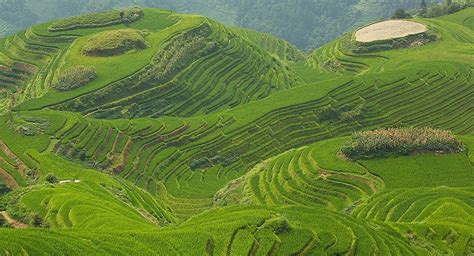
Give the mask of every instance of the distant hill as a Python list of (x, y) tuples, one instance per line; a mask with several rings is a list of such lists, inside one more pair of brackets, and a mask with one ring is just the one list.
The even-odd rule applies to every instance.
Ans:
[[(213, 0), (196, 0), (191, 2), (182, 0), (117, 0), (113, 1), (105, 0), (80, 0), (74, 1), (52, 0), (1, 0), (0, 9), (4, 11), (0, 15), (0, 19), (4, 19), (10, 26), (7, 32), (11, 33), (37, 23), (59, 18), (76, 15), (86, 12), (96, 12), (114, 8), (130, 6), (136, 4), (148, 7), (155, 7), (173, 10), (184, 13), (197, 13), (214, 18), (228, 25), (235, 25), (273, 34), (294, 44), (301, 49), (312, 49), (332, 40), (342, 33), (366, 23), (389, 17), (399, 8), (418, 8), (421, 1), (401, 0), (346, 0), (342, 1), (324, 0), (263, 0), (241, 1)], [(428, 5), (443, 0), (427, 0)]]

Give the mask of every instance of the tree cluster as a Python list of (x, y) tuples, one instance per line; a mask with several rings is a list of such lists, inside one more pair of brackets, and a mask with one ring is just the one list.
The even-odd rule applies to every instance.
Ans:
[(408, 155), (413, 153), (422, 152), (452, 153), (463, 151), (463, 144), (449, 131), (430, 128), (389, 128), (370, 131), (357, 132), (353, 134), (351, 140), (341, 148), (341, 152), (347, 157), (351, 159), (366, 159), (391, 155)]
[(58, 81), (51, 85), (53, 88), (59, 91), (68, 91), (82, 86), (94, 80), (97, 76), (96, 71), (94, 67), (88, 67), (80, 65), (69, 68), (64, 71), (59, 77)]
[(455, 13), (466, 8), (474, 6), (474, 2), (473, 0), (469, 0), (462, 2), (454, 0), (446, 0), (442, 3), (436, 4), (428, 9), (426, 2), (424, 1), (426, 0), (422, 0), (420, 7), (419, 16), (422, 17), (432, 18)]

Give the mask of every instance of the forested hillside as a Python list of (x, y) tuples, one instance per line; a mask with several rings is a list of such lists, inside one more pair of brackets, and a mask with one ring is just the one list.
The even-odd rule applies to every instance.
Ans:
[[(389, 1), (379, 0), (313, 0), (309, 1), (299, 0), (244, 0), (242, 1), (235, 1), (236, 13), (235, 24), (239, 26), (248, 27), (261, 31), (271, 33), (289, 41), (303, 49), (309, 49), (317, 47), (332, 40), (341, 34), (364, 24), (384, 18), (390, 17), (397, 8), (418, 8), (420, 3), (418, 0), (393, 0)], [(429, 0), (428, 5), (439, 1), (436, 0)]]
[[(281, 0), (196, 0), (192, 1), (178, 0), (84, 0), (71, 1), (51, 0), (0, 0), (0, 34), (11, 33), (39, 22), (75, 15), (86, 12), (95, 12), (113, 8), (128, 6), (137, 4), (142, 6), (164, 8), (186, 13), (197, 13), (214, 18), (228, 25), (235, 25), (273, 34), (294, 44), (301, 49), (311, 49), (330, 41), (342, 33), (366, 23), (389, 17), (399, 8), (418, 8), (421, 2), (417, 0)], [(428, 5), (442, 0), (427, 0)]]

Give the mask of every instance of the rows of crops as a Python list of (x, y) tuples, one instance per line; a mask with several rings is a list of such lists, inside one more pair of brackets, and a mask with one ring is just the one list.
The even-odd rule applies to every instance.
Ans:
[[(442, 227), (427, 228), (423, 223), (409, 231), (402, 223), (396, 226), (354, 218), (320, 208), (293, 207), (282, 209), (277, 213), (266, 208), (254, 207), (231, 207), (224, 210), (213, 210), (192, 219), (170, 230), (163, 230), (155, 233), (130, 231), (125, 234), (118, 231), (108, 231), (98, 232), (94, 230), (74, 231), (48, 231), (34, 230), (16, 231), (2, 230), (0, 234), (2, 238), (2, 248), (10, 253), (21, 252), (21, 248), (36, 254), (58, 253), (65, 252), (76, 254), (91, 252), (101, 252), (120, 255), (140, 251), (161, 255), (194, 253), (224, 255), (240, 255), (244, 254), (263, 255), (270, 253), (285, 255), (297, 253), (310, 254), (379, 254), (430, 255), (435, 249), (428, 244), (423, 244), (424, 230), (436, 245), (449, 249), (448, 243), (439, 238), (433, 238), (430, 232), (434, 232), (436, 237), (443, 237), (447, 240), (455, 238), (451, 246), (465, 246), (465, 243), (456, 244), (460, 241), (466, 242), (466, 238), (458, 234), (453, 236), (453, 231)], [(289, 221), (297, 221), (305, 226), (290, 226), (285, 232), (278, 229), (287, 215)], [(416, 237), (412, 241), (405, 237)], [(41, 240), (34, 239), (41, 234)], [(52, 247), (53, 242), (56, 246)]]
[[(114, 65), (124, 66), (122, 72), (99, 65), (97, 59), (80, 56), (80, 46), (88, 35), (111, 28), (72, 29), (64, 31), (59, 35), (45, 30), (48, 24), (38, 26), (5, 39), (4, 54), (12, 55), (11, 60), (20, 60), (34, 68), (34, 73), (17, 82), (11, 79), (5, 80), (6, 85), (13, 84), (29, 84), (24, 88), (15, 88), (21, 92), (13, 104), (18, 105), (28, 99), (43, 96), (37, 101), (29, 101), (19, 107), (23, 109), (33, 109), (51, 107), (55, 109), (79, 112), (91, 116), (105, 118), (159, 117), (165, 115), (174, 115), (187, 116), (207, 113), (236, 106), (267, 97), (274, 92), (294, 86), (298, 81), (298, 76), (282, 61), (265, 50), (259, 45), (213, 21), (196, 16), (184, 16), (168, 18), (170, 12), (145, 10), (145, 18), (126, 26), (142, 29), (152, 24), (154, 18), (170, 20), (161, 24), (163, 27), (171, 25), (169, 29), (161, 30), (160, 26), (147, 37), (151, 48), (136, 53), (136, 65), (131, 65), (132, 60), (123, 56), (117, 57)], [(79, 61), (94, 63), (99, 79), (87, 88), (60, 93), (51, 89), (47, 91), (56, 80), (61, 71)], [(301, 53), (283, 41), (273, 38), (275, 52), (284, 51), (289, 53), (277, 55), (283, 58), (302, 59)], [(160, 48), (160, 55), (181, 56), (165, 62), (170, 67), (163, 67), (152, 58)], [(209, 49), (193, 56), (192, 48), (197, 40), (203, 40)], [(151, 69), (171, 69), (168, 76), (159, 78), (147, 75)], [(257, 33), (252, 37), (266, 39), (266, 35)], [(172, 21), (177, 19), (182, 21), (173, 25)], [(149, 55), (141, 59), (137, 54)], [(120, 28), (124, 25), (114, 25), (112, 28)], [(148, 57), (152, 59), (150, 63), (145, 62)], [(133, 66), (140, 69), (131, 70)], [(186, 36), (188, 33), (195, 37)]]
[(4, 181), (7, 186), (13, 189), (17, 188), (21, 186), (27, 186), (25, 179), (27, 170), (26, 165), (19, 157), (15, 155), (7, 145), (0, 140), (0, 176), (2, 181)]
[[(366, 170), (354, 164), (348, 170), (340, 169), (341, 166), (336, 165), (334, 170), (321, 168), (318, 163), (318, 154), (324, 151), (320, 145), (316, 144), (315, 146), (302, 148), (294, 151), (290, 151), (273, 159), (264, 162), (248, 173), (244, 178), (242, 186), (244, 196), (238, 200), (245, 201), (249, 201), (255, 204), (268, 205), (277, 205), (288, 204), (312, 206), (316, 205), (340, 211), (348, 208), (362, 199), (372, 196), (375, 192), (383, 187), (383, 182), (380, 178), (373, 176)], [(338, 152), (330, 152), (335, 155)], [(351, 172), (351, 169), (358, 172)]]
[[(417, 20), (428, 24), (441, 40), (417, 47), (363, 54), (350, 51), (350, 33), (315, 51), (307, 58), (291, 45), (266, 34), (226, 27), (204, 17), (174, 14), (169, 11), (146, 9), (142, 18), (130, 24), (83, 29), (69, 28), (61, 33), (48, 31), (50, 23), (39, 25), (0, 40), (0, 78), (4, 108), (13, 110), (0, 117), (0, 179), (14, 190), (0, 197), (0, 225), (15, 227), (3, 212), (29, 229), (23, 230), (0, 228), (0, 247), (5, 254), (96, 254), (233, 255), (431, 255), (438, 254), (471, 255), (474, 251), (473, 157), (474, 99), (472, 52), (474, 37), (469, 20), (474, 8), (447, 17)], [(407, 127), (411, 126), (449, 129), (464, 143), (466, 150), (447, 155), (440, 152), (351, 161), (339, 153), (351, 132), (385, 127)], [(146, 31), (147, 48), (108, 57), (84, 56), (80, 54), (83, 43), (96, 33), (126, 27)], [(75, 90), (59, 92), (49, 88), (63, 70), (79, 64), (93, 66), (97, 72), (97, 79)]]
[[(199, 175), (193, 169), (207, 169), (210, 174), (217, 172), (227, 176), (229, 171), (234, 170), (230, 175), (238, 175), (260, 161), (289, 149), (334, 136), (346, 135), (353, 131), (369, 127), (396, 125), (428, 125), (452, 130), (458, 134), (470, 134), (474, 128), (472, 116), (464, 114), (472, 110), (471, 103), (473, 93), (469, 73), (464, 77), (457, 69), (451, 74), (416, 72), (410, 78), (396, 74), (374, 82), (378, 83), (377, 90), (369, 80), (365, 82), (354, 80), (333, 89), (327, 96), (320, 99), (271, 111), (251, 122), (243, 125), (238, 121), (244, 118), (248, 110), (242, 108), (233, 115), (214, 116), (204, 119), (189, 119), (193, 126), (180, 120), (172, 130), (154, 133), (158, 128), (144, 127), (146, 136), (135, 136), (130, 144), (125, 137), (119, 143), (118, 153), (124, 152), (126, 147), (131, 154), (127, 157), (121, 157), (125, 169), (121, 174), (142, 186), (154, 179), (161, 180), (174, 189), (186, 191), (190, 180)], [(119, 131), (82, 122), (70, 133), (70, 138), (81, 135), (86, 137), (77, 137), (77, 143), (66, 138), (67, 143), (77, 149), (87, 148), (85, 156), (99, 163), (104, 162), (107, 156), (99, 150), (110, 148), (118, 136)], [(190, 189), (195, 196), (200, 192), (195, 183)], [(99, 148), (104, 140), (108, 143)], [(423, 97), (429, 93), (433, 98)], [(172, 131), (173, 137), (166, 135)], [(202, 184), (208, 188), (210, 184)], [(106, 168), (113, 167), (107, 164)]]

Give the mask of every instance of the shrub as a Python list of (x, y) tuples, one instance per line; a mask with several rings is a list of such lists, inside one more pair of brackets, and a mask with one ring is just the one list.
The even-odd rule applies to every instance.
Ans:
[(54, 32), (64, 31), (85, 28), (92, 28), (101, 27), (119, 24), (126, 24), (131, 23), (139, 19), (145, 15), (142, 9), (138, 7), (134, 7), (124, 10), (116, 10), (108, 11), (100, 13), (86, 14), (74, 17), (63, 19), (55, 22), (50, 25), (48, 29), (49, 31)]
[(347, 157), (353, 159), (366, 159), (389, 155), (406, 155), (419, 152), (434, 152), (451, 153), (463, 151), (463, 144), (454, 137), (451, 132), (443, 130), (428, 128), (403, 128), (401, 129), (393, 128), (361, 132), (354, 133), (351, 140), (341, 148), (342, 153)]
[(400, 8), (399, 10), (398, 8), (392, 17), (392, 19), (404, 19), (411, 18), (411, 15), (405, 11), (406, 10)]
[(6, 194), (7, 193), (11, 191), (11, 189), (2, 182), (0, 180), (0, 195)]
[(323, 62), (322, 62), (320, 66), (324, 69), (326, 69), (335, 72), (340, 71), (342, 69), (342, 65), (341, 62), (335, 59), (329, 59)]
[(336, 120), (339, 118), (340, 112), (336, 109), (335, 109), (330, 105), (326, 106), (317, 111), (318, 121), (322, 122), (327, 121)]
[(458, 3), (457, 1), (447, 0), (443, 3), (439, 3), (435, 5), (427, 10), (425, 10), (425, 14), (424, 16), (432, 18), (455, 13), (471, 6), (473, 5), (467, 1), (464, 3)]
[(202, 169), (210, 167), (212, 164), (207, 157), (204, 157), (200, 158), (191, 160), (191, 161), (189, 164), (190, 169), (193, 170)]
[(96, 71), (94, 67), (87, 67), (79, 65), (80, 66), (75, 66), (68, 69), (61, 73), (57, 82), (51, 85), (53, 88), (59, 91), (68, 91), (82, 86), (94, 80), (97, 76)]
[(41, 216), (37, 214), (32, 213), (32, 215), (31, 213), (29, 217), (30, 223), (29, 221), (30, 226), (36, 227), (40, 227), (43, 226), (43, 220)]
[(212, 29), (206, 24), (195, 28), (182, 34), (175, 36), (165, 44), (164, 48), (159, 51), (157, 55), (153, 57), (152, 64), (142, 75), (141, 73), (139, 80), (142, 81), (151, 79), (155, 82), (163, 83), (171, 78), (181, 70), (189, 65), (200, 57), (208, 55), (219, 47), (215, 42), (207, 40), (208, 36), (212, 33)]
[(82, 49), (82, 54), (92, 56), (109, 56), (118, 55), (126, 52), (132, 50), (145, 49), (147, 45), (144, 35), (141, 31), (133, 29), (122, 29), (116, 30), (102, 32), (95, 35), (88, 39), (84, 45)]
[(17, 133), (26, 136), (34, 136), (44, 134), (45, 130), (49, 128), (50, 123), (43, 119), (39, 118), (25, 117), (17, 115), (9, 115), (7, 123), (9, 128), (13, 130)]
[(267, 222), (261, 227), (264, 228), (268, 228), (272, 229), (273, 232), (277, 234), (281, 234), (289, 232), (292, 228), (288, 220), (284, 217), (277, 217), (267, 220)]
[(55, 184), (59, 183), (59, 180), (54, 174), (50, 173), (46, 175), (45, 179), (48, 183)]

